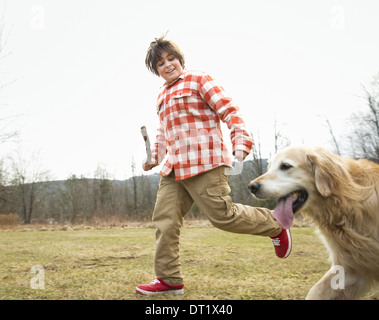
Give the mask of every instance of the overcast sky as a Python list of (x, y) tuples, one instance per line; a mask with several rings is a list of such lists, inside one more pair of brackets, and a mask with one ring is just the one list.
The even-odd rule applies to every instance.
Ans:
[[(167, 38), (176, 42), (185, 54), (187, 69), (201, 70), (213, 76), (233, 98), (240, 108), (249, 131), (255, 134), (259, 131), (261, 146), (266, 157), (273, 153), (274, 145), (273, 135), (275, 117), (282, 133), (294, 144), (319, 145), (330, 148), (330, 138), (324, 123), (326, 116), (342, 138), (347, 129), (345, 121), (353, 112), (364, 109), (362, 85), (368, 86), (374, 75), (379, 72), (379, 0), (321, 0), (315, 1), (293, 0), (250, 1), (196, 0), (188, 1), (60, 0), (0, 0), (0, 14), (3, 18), (7, 41), (3, 54), (10, 53), (0, 64), (0, 84), (12, 82), (0, 91), (1, 117), (18, 115), (13, 124), (21, 133), (18, 145), (12, 144), (2, 145), (1, 155), (9, 154), (10, 150), (18, 149), (27, 156), (38, 151), (41, 165), (50, 171), (54, 179), (65, 179), (71, 174), (93, 177), (96, 167), (103, 166), (114, 178), (123, 179), (130, 176), (132, 157), (136, 162), (138, 174), (142, 174), (141, 163), (146, 153), (139, 127), (146, 125), (152, 141), (159, 121), (155, 109), (156, 98), (163, 80), (148, 72), (143, 62), (149, 43), (169, 29)], [(230, 141), (228, 131), (224, 129), (226, 141)], [(160, 172), (158, 167), (151, 172)]]

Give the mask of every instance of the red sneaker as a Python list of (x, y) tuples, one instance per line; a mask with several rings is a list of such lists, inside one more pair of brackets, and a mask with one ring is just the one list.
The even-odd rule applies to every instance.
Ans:
[(140, 285), (136, 287), (136, 291), (138, 294), (147, 295), (161, 294), (164, 293), (183, 294), (184, 292), (184, 284), (177, 286), (171, 286), (159, 279), (154, 279), (150, 284), (146, 284)]
[(273, 245), (274, 245), (276, 254), (279, 258), (286, 258), (290, 255), (292, 248), (292, 238), (291, 234), (290, 229), (285, 229), (283, 228), (280, 234), (274, 237), (271, 237)]

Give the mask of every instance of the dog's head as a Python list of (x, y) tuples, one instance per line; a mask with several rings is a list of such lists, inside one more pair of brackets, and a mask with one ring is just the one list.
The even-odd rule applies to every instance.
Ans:
[(328, 152), (321, 148), (295, 147), (289, 147), (278, 152), (270, 162), (267, 173), (253, 180), (249, 185), (250, 190), (257, 198), (276, 199), (278, 202), (273, 214), (275, 218), (284, 228), (288, 228), (292, 225), (293, 219), (293, 215), (298, 211), (303, 210), (320, 202), (323, 198), (327, 198), (335, 194), (340, 194), (345, 184), (351, 182), (351, 176), (345, 168), (340, 157)]

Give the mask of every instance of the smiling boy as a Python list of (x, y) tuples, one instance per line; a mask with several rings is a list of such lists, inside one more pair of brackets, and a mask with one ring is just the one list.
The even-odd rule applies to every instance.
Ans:
[(292, 246), (290, 230), (285, 229), (273, 218), (270, 210), (233, 203), (229, 195), (228, 174), (232, 161), (222, 137), (220, 121), (226, 123), (229, 129), (233, 148), (233, 154), (238, 161), (243, 161), (250, 152), (253, 142), (239, 113), (239, 109), (221, 87), (208, 75), (202, 72), (185, 70), (184, 56), (176, 44), (161, 37), (152, 42), (146, 56), (147, 69), (166, 80), (158, 96), (156, 109), (160, 120), (160, 124), (151, 159), (146, 159), (142, 168), (147, 171), (160, 164), (167, 154), (167, 159), (161, 171), (161, 177), (153, 217), (153, 221), (156, 227), (156, 248), (154, 260), (156, 279), (149, 284), (139, 285), (136, 289), (137, 293), (149, 295), (169, 292), (182, 295), (184, 286), (179, 257), (179, 238), (184, 216), (195, 203), (215, 227), (231, 232), (245, 234), (259, 235), (271, 237), (277, 256), (285, 259), (290, 253)]

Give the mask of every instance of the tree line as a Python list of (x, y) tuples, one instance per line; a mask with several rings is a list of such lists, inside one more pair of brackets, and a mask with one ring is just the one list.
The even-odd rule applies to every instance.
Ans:
[[(28, 181), (24, 175), (17, 171), (10, 185), (6, 186), (2, 184), (0, 203), (0, 213), (18, 213), (20, 223), (57, 223), (92, 224), (101, 221), (150, 220), (155, 205), (156, 195), (160, 178), (158, 174), (136, 176), (122, 181), (111, 179), (109, 173), (103, 168), (97, 168), (93, 178), (79, 177), (72, 174), (68, 179), (61, 181), (40, 181), (45, 178), (44, 173), (35, 176), (35, 181)], [(233, 201), (246, 204), (265, 206), (270, 205), (270, 203), (252, 197), (247, 187), (248, 183), (267, 168), (267, 160), (260, 160), (261, 166), (258, 172), (255, 161), (249, 160), (244, 163), (242, 175), (230, 176), (229, 183), (232, 190), (231, 194)], [(188, 215), (197, 218), (203, 216), (195, 204)], [(0, 166), (0, 173), (5, 171)]]
[[(27, 179), (25, 175), (16, 174), (8, 185), (1, 184), (0, 213), (15, 213), (19, 215), (19, 221), (26, 224), (33, 223), (95, 223), (99, 220), (107, 220), (116, 219), (120, 221), (129, 220), (139, 220), (146, 219), (154, 208), (156, 188), (159, 180), (159, 175), (143, 176), (134, 177), (123, 181), (113, 180), (104, 168), (98, 168), (95, 172), (93, 178), (80, 177), (73, 175), (62, 181), (47, 181), (44, 175), (36, 175), (34, 180)], [(4, 172), (4, 168), (0, 167), (0, 174)]]

